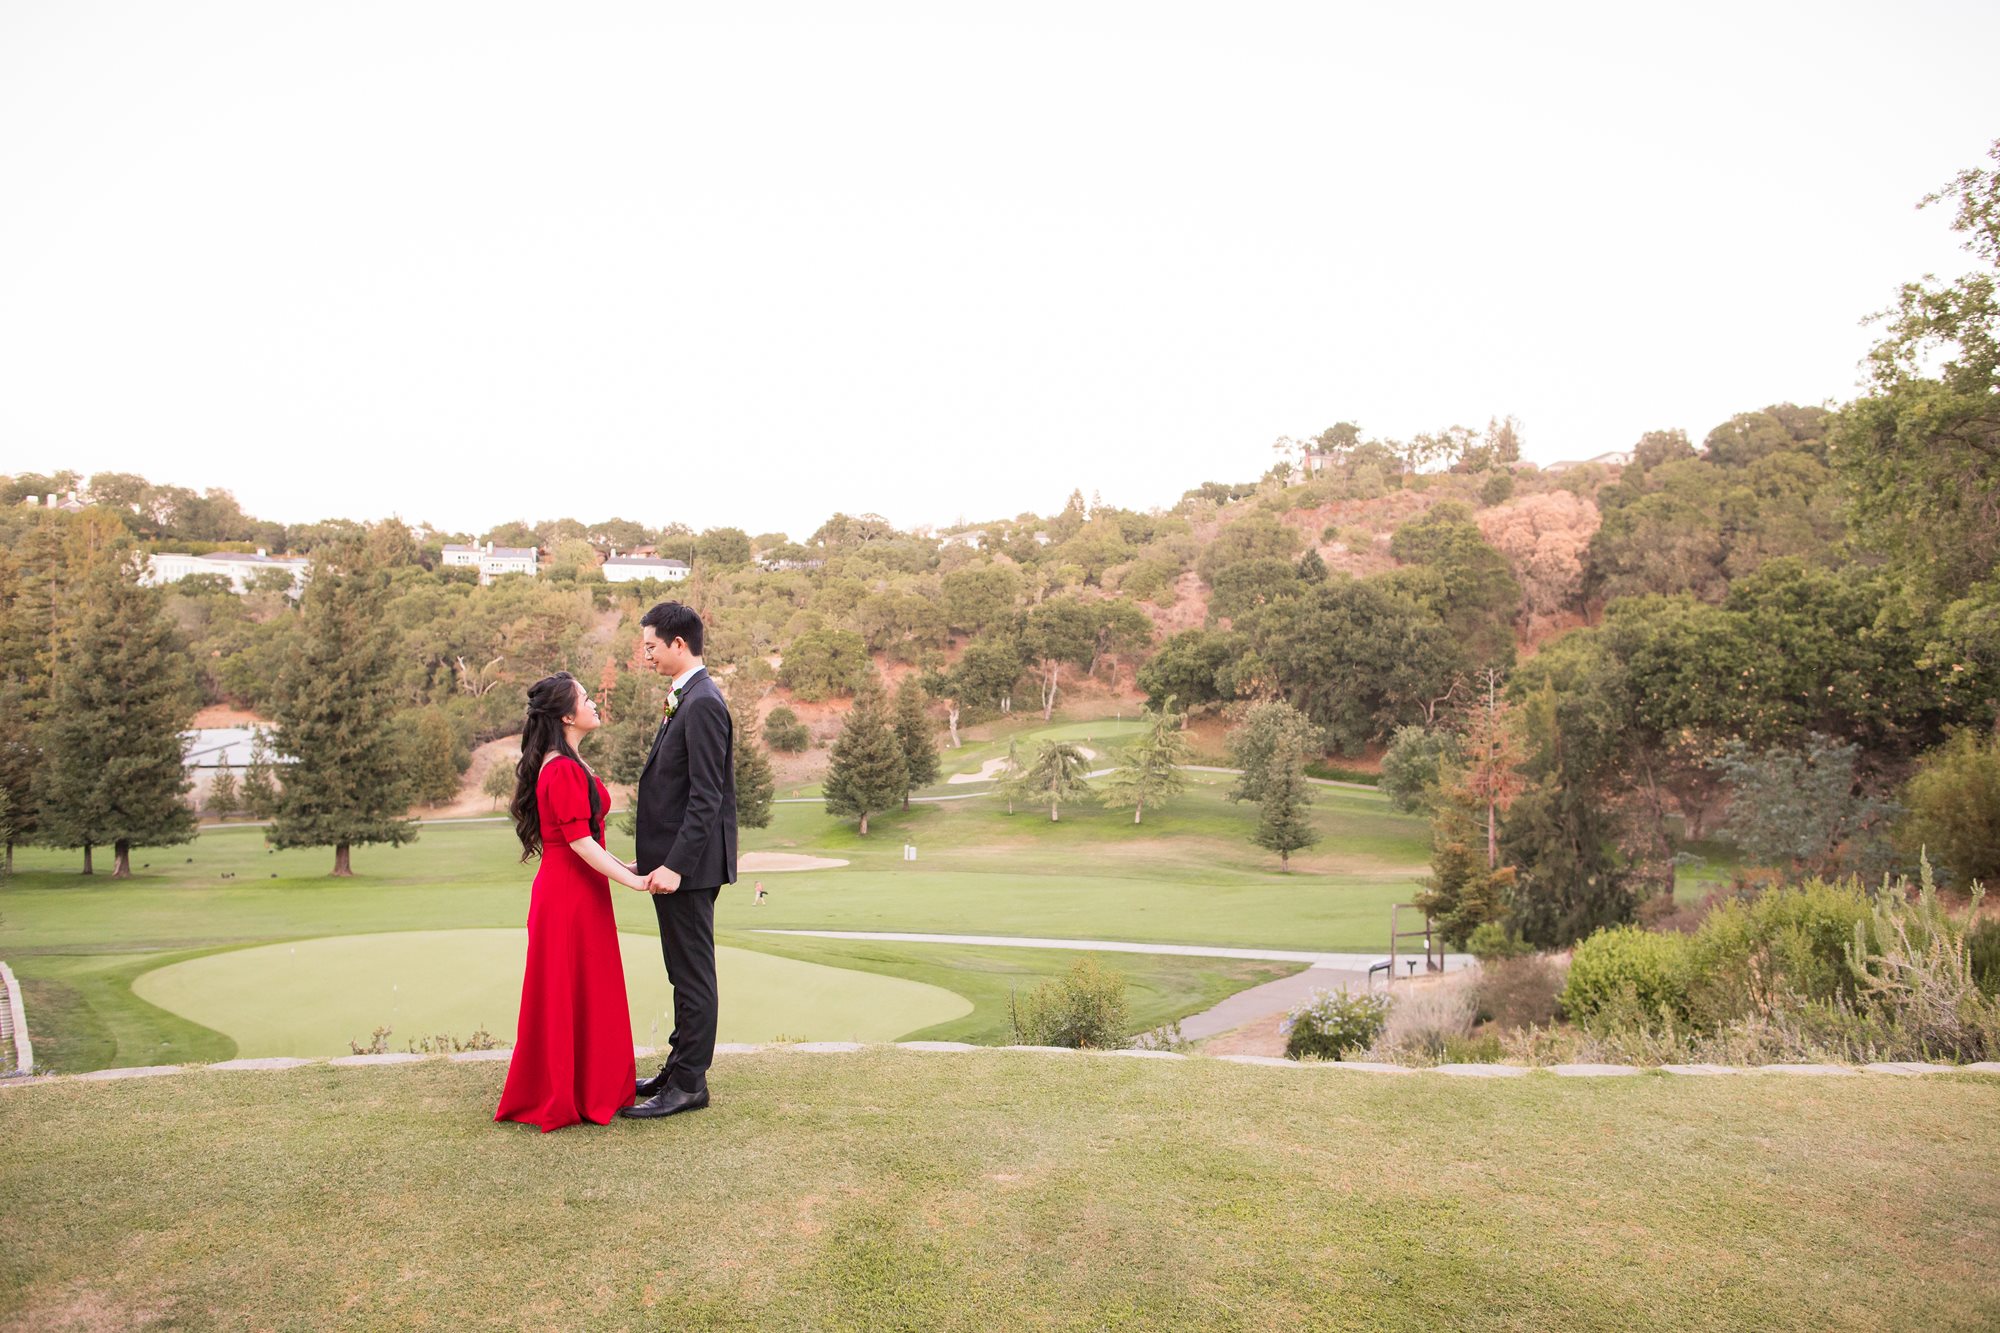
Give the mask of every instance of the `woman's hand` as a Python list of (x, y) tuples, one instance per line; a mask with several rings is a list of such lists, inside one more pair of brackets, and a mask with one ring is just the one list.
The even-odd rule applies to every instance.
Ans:
[(614, 880), (625, 887), (639, 891), (647, 891), (647, 881), (636, 873), (634, 868), (615, 857), (593, 838), (586, 836), (572, 841), (568, 844), (580, 859), (610, 880)]

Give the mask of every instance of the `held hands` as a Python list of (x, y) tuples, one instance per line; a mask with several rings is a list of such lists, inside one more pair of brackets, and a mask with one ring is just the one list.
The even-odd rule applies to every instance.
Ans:
[(638, 870), (637, 863), (622, 863), (618, 866), (626, 873), (619, 877), (622, 883), (636, 891), (656, 894), (674, 892), (680, 887), (681, 879), (680, 875), (664, 866), (655, 869), (650, 874), (642, 875)]

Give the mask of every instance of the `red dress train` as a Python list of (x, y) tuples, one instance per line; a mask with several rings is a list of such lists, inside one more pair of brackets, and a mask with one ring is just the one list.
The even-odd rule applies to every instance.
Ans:
[(609, 809), (608, 791), (579, 763), (561, 755), (545, 760), (537, 780), (537, 800), (544, 851), (533, 885), (527, 924), (526, 968), (515, 1045), (495, 1120), (535, 1124), (545, 1132), (582, 1121), (604, 1124), (634, 1099), (635, 1056), (620, 952), (608, 879), (579, 858), (567, 843), (586, 834), (603, 844), (603, 820), (591, 818), (590, 789), (595, 786), (599, 810)]

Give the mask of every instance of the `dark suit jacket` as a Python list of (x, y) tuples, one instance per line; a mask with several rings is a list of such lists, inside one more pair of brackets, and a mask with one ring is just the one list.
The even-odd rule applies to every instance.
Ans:
[(658, 733), (639, 782), (635, 809), (637, 870), (643, 876), (662, 864), (680, 874), (684, 888), (711, 888), (735, 882), (737, 859), (737, 812), (733, 771), (733, 724), (722, 694), (705, 668), (690, 679), (671, 717)]

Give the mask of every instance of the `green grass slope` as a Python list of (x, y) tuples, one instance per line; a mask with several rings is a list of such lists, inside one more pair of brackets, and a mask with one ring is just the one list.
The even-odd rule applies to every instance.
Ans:
[(119, 1084), (63, 1083), (0, 1090), (0, 1136), (9, 1146), (0, 1188), (0, 1320), (17, 1329), (80, 1326), (1050, 1329), (1988, 1329), (2000, 1323), (1990, 1261), (2000, 1226), (2000, 1080), (1975, 1076), (1490, 1081), (1007, 1052), (940, 1055), (881, 1048), (853, 1056), (772, 1052), (723, 1059), (711, 1110), (665, 1122), (573, 1127), (552, 1135), (489, 1122), (504, 1068), (491, 1064), (184, 1074)]

